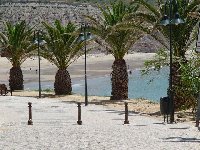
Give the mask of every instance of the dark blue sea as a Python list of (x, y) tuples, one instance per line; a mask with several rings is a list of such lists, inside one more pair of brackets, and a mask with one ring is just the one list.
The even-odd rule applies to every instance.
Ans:
[[(142, 98), (147, 99), (158, 102), (160, 98), (167, 95), (168, 81), (169, 73), (169, 69), (167, 68), (163, 68), (160, 72), (156, 72), (156, 71), (152, 72), (148, 75), (141, 75), (141, 74), (140, 70), (134, 70), (131, 75), (130, 73), (129, 76), (129, 98)], [(110, 76), (105, 76), (103, 77), (94, 78), (90, 78), (86, 81), (88, 81), (88, 95), (105, 96), (110, 96), (111, 94), (111, 83)], [(83, 95), (84, 95), (85, 85), (84, 86), (85, 81), (83, 80), (76, 81), (72, 80), (72, 83), (73, 93), (77, 93)], [(29, 83), (24, 85), (25, 89), (29, 89), (33, 90), (34, 89), (38, 89), (38, 83)], [(41, 82), (42, 86), (42, 89), (53, 89), (53, 82)]]

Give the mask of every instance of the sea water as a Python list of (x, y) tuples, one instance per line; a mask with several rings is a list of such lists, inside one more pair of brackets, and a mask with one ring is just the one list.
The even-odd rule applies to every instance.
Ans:
[[(133, 74), (129, 74), (129, 83), (128, 87), (129, 91), (128, 94), (129, 98), (142, 98), (147, 99), (158, 102), (160, 99), (160, 97), (167, 96), (168, 81), (169, 75), (168, 73), (169, 69), (165, 68), (162, 69), (162, 70), (158, 72), (154, 71), (147, 75), (142, 75), (140, 70), (136, 70), (131, 73)], [(104, 77), (94, 78), (88, 80), (88, 95), (107, 96), (111, 96), (111, 81), (110, 76), (106, 76)], [(73, 85), (73, 92), (78, 93), (84, 95), (85, 88), (84, 85), (85, 82), (86, 81), (82, 80), (77, 83)]]
[[(140, 70), (136, 70), (132, 71), (132, 74), (129, 74), (129, 90), (128, 94), (129, 98), (142, 98), (158, 102), (161, 96), (162, 97), (163, 97), (167, 95), (168, 82), (169, 74), (169, 70), (168, 68), (164, 68), (160, 70), (162, 71), (156, 72), (158, 71), (152, 71), (150, 74), (146, 75), (142, 75)], [(105, 96), (111, 96), (111, 80), (110, 76), (103, 76), (105, 77), (92, 78), (88, 78), (87, 82), (88, 88), (88, 95)], [(84, 80), (80, 80), (78, 81), (72, 80), (72, 85), (73, 93), (77, 93), (83, 95), (84, 95), (85, 91), (85, 82)], [(39, 83), (36, 82), (32, 83), (28, 83), (24, 84), (25, 89), (29, 89), (33, 90), (34, 89), (38, 89), (38, 84)], [(53, 82), (41, 82), (42, 88), (43, 89), (53, 89)]]

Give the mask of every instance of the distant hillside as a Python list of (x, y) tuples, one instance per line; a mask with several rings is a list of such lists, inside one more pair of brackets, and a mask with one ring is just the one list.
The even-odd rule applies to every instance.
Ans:
[[(113, 2), (117, 0), (0, 0), (0, 4), (7, 3), (30, 3), (34, 2), (39, 3), (69, 3), (78, 2), (83, 3), (85, 2), (89, 3), (87, 2), (92, 3), (108, 3), (112, 1), (113, 1)], [(123, 1), (129, 2), (132, 0), (125, 0)]]
[[(96, 18), (97, 19), (100, 17), (101, 13), (99, 9), (93, 5), (95, 3), (87, 3), (77, 2), (69, 5), (69, 0), (61, 0), (63, 2), (58, 5), (54, 3), (48, 3), (50, 0), (44, 0), (40, 0), (41, 4), (34, 2), (38, 2), (35, 0), (6, 0), (7, 4), (0, 5), (0, 31), (3, 31), (3, 24), (1, 20), (6, 22), (7, 21), (14, 23), (19, 21), (20, 20), (26, 20), (29, 25), (33, 26), (37, 26), (38, 29), (42, 29), (43, 27), (41, 23), (43, 21), (49, 22), (51, 24), (57, 19), (61, 21), (65, 24), (65, 23), (70, 21), (80, 27), (81, 22), (85, 21), (83, 15), (90, 15)], [(130, 50), (129, 53), (138, 52), (154, 52), (161, 48), (161, 47), (160, 43), (156, 42), (152, 37), (147, 35), (142, 38), (136, 42)], [(103, 52), (106, 50), (105, 49), (101, 47), (99, 51)], [(96, 1), (100, 1), (98, 0), (91, 0), (92, 2)], [(0, 0), (1, 3), (4, 0)], [(54, 1), (50, 1), (53, 2), (57, 2), (54, 0)], [(67, 1), (68, 4), (66, 4), (66, 1)], [(70, 0), (72, 1), (74, 2), (74, 0)], [(96, 49), (95, 54), (97, 51)], [(60, 0), (58, 1), (61, 2)], [(84, 0), (79, 0), (82, 1)]]
[(0, 0), (0, 3), (14, 3), (18, 2), (25, 3), (36, 2), (43, 3), (56, 2), (60, 3), (58, 2), (67, 2), (65, 3), (74, 2), (95, 2), (93, 3), (100, 2), (109, 2), (109, 0)]

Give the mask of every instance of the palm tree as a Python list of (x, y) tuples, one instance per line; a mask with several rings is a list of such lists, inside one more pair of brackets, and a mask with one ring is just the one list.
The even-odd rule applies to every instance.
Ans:
[[(177, 4), (178, 11), (182, 19), (183, 17), (184, 19), (185, 24), (181, 24), (177, 26), (176, 25), (172, 25), (173, 30), (172, 35), (172, 40), (173, 46), (172, 46), (174, 58), (172, 66), (172, 77), (174, 96), (175, 109), (179, 109), (184, 104), (186, 100), (183, 95), (184, 91), (180, 91), (180, 86), (182, 86), (180, 78), (181, 74), (181, 71), (179, 62), (180, 58), (182, 62), (187, 63), (187, 58), (186, 60), (185, 54), (188, 49), (191, 45), (196, 39), (193, 35), (194, 28), (197, 26), (198, 20), (198, 19), (191, 16), (191, 12), (199, 12), (200, 10), (200, 1), (198, 0), (184, 1), (186, 0), (177, 0), (177, 3), (173, 0), (172, 1), (173, 4)], [(153, 25), (154, 29), (151, 35), (162, 44), (167, 48), (169, 48), (168, 43), (167, 45), (161, 37), (154, 33), (161, 33), (168, 41), (169, 39), (169, 34), (170, 36), (169, 30), (168, 28), (160, 25), (160, 22), (161, 18), (170, 10), (165, 10), (165, 4), (164, 2), (160, 0), (155, 4), (151, 4), (144, 0), (135, 0), (133, 3), (139, 4), (143, 8), (142, 11), (138, 11), (137, 16), (145, 20), (152, 25)]]
[(5, 25), (5, 32), (0, 32), (0, 43), (1, 47), (0, 48), (1, 52), (1, 56), (3, 56), (7, 58), (11, 63), (12, 65), (12, 69), (11, 67), (10, 72), (9, 83), (10, 89), (15, 90), (23, 90), (24, 86), (23, 85), (23, 76), (21, 68), (21, 64), (28, 58), (32, 55), (34, 50), (35, 50), (35, 46), (33, 45), (31, 40), (32, 30), (26, 23), (25, 21), (21, 21), (21, 22), (14, 24), (9, 23), (11, 22), (6, 22)]
[(41, 55), (46, 59), (57, 66), (58, 70), (55, 76), (54, 89), (56, 95), (71, 94), (72, 90), (71, 80), (69, 72), (67, 70), (68, 66), (79, 57), (82, 53), (80, 50), (83, 48), (84, 44), (83, 42), (79, 42), (77, 39), (77, 35), (75, 32), (77, 31), (75, 25), (69, 22), (66, 26), (62, 25), (60, 21), (56, 20), (54, 24), (56, 26), (52, 26), (46, 22), (42, 22), (45, 28), (47, 33), (43, 37), (46, 42), (46, 46), (41, 46), (42, 50)]
[(127, 99), (128, 97), (128, 79), (127, 66), (124, 57), (135, 41), (139, 39), (143, 34), (143, 32), (139, 29), (143, 27), (139, 26), (140, 22), (128, 22), (124, 21), (125, 17), (128, 13), (135, 13), (138, 7), (134, 5), (130, 5), (125, 3), (122, 1), (117, 1), (119, 2), (112, 3), (108, 6), (104, 7), (102, 6), (98, 6), (101, 11), (103, 17), (99, 20), (95, 19), (95, 18), (90, 16), (86, 16), (87, 18), (93, 26), (91, 28), (92, 32), (97, 36), (96, 41), (98, 43), (102, 46), (106, 48), (107, 52), (112, 54), (113, 55), (115, 59), (112, 66), (111, 80), (112, 88), (111, 96), (110, 100), (118, 100)]

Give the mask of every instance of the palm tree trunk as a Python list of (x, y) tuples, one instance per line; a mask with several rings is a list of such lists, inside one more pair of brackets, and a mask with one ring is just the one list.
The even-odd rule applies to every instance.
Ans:
[(22, 90), (24, 89), (23, 80), (23, 76), (22, 72), (21, 67), (12, 67), (10, 70), (9, 84), (10, 88), (10, 89), (15, 90)]
[(59, 69), (56, 74), (55, 79), (54, 86), (54, 90), (56, 95), (62, 95), (71, 94), (72, 90), (71, 80), (69, 72), (65, 69)]
[(126, 63), (124, 59), (116, 59), (113, 64), (112, 67), (113, 70), (111, 74), (112, 75), (111, 79), (112, 85), (111, 100), (123, 100), (128, 98), (128, 76)]

